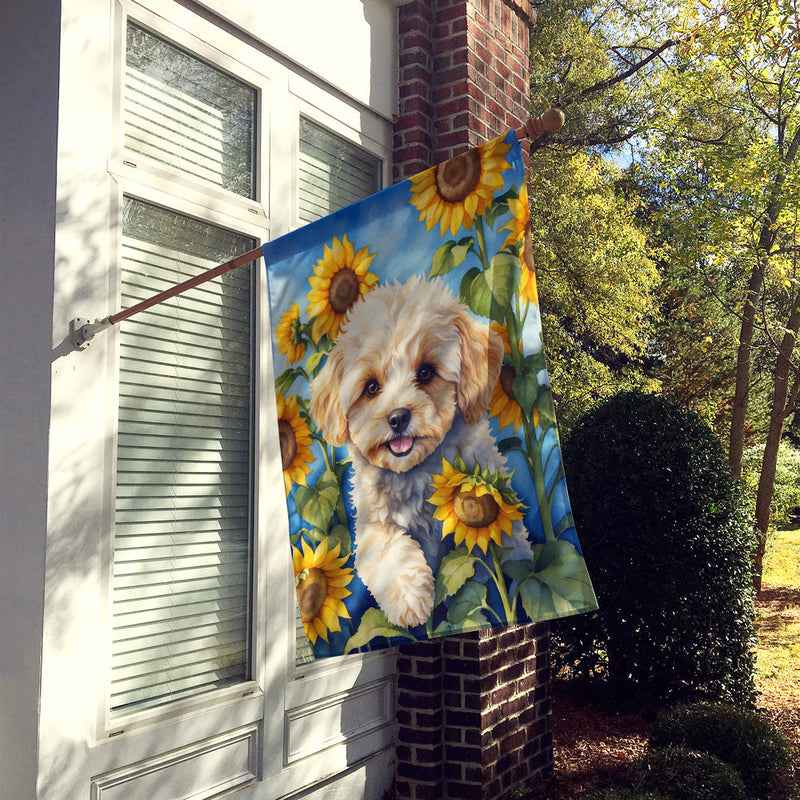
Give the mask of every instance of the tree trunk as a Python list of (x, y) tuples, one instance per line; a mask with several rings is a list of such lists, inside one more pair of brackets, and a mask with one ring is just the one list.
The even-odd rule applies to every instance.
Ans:
[(796, 297), (779, 350), (776, 364), (769, 426), (759, 480), (756, 502), (755, 521), (757, 543), (753, 561), (753, 582), (756, 592), (760, 592), (762, 583), (763, 563), (769, 523), (771, 502), (773, 495), (779, 446), (786, 418), (794, 409), (800, 387), (799, 373), (792, 365), (791, 359), (800, 325), (800, 297)]
[(763, 284), (765, 267), (765, 261), (760, 258), (750, 277), (745, 297), (737, 355), (733, 404), (730, 431), (728, 460), (731, 471), (736, 478), (741, 477), (741, 465), (744, 443), (744, 433), (750, 382), (750, 360), (755, 323), (756, 303)]
[(780, 195), (790, 166), (794, 163), (800, 149), (800, 128), (798, 126), (786, 151), (781, 147), (781, 165), (772, 182), (769, 200), (759, 234), (756, 257), (757, 262), (749, 281), (745, 297), (737, 356), (736, 377), (730, 433), (728, 461), (731, 471), (738, 479), (741, 475), (741, 463), (744, 441), (744, 435), (750, 380), (750, 361), (756, 309), (755, 305), (762, 289), (767, 262), (776, 238), (775, 224), (781, 209)]

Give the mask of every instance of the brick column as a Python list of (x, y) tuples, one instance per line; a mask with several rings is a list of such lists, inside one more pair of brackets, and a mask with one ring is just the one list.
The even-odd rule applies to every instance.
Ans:
[[(535, 784), (553, 775), (550, 718), (549, 626), (545, 623), (483, 632), (402, 646), (398, 658), (396, 791), (401, 800), (498, 800), (512, 789)], [(399, 104), (394, 126), (394, 178), (398, 181), (523, 123), (530, 113), (528, 91), (528, 53), (530, 29), (535, 17), (530, 0), (410, 0), (398, 7), (399, 37)]]

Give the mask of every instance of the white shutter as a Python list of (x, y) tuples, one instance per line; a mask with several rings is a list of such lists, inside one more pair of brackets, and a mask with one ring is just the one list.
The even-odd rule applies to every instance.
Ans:
[[(111, 714), (147, 707), (249, 679), (251, 512), (252, 381), (251, 266), (234, 271), (132, 317), (120, 324), (120, 383), (114, 556)], [(123, 216), (122, 304), (124, 308), (254, 247), (249, 238), (128, 198)]]
[[(378, 157), (301, 115), (299, 127), (299, 215), (302, 222), (309, 223), (379, 191), (382, 187), (382, 162)], [(306, 636), (298, 607), (296, 607), (296, 664), (313, 661), (313, 652)]]
[(367, 151), (301, 115), (300, 119), (299, 198), (299, 217), (305, 223), (311, 222), (374, 193), (381, 188), (381, 160)]
[(128, 23), (124, 107), (124, 145), (127, 152), (142, 155), (154, 161), (179, 170), (185, 175), (248, 197), (254, 197), (254, 178), (255, 90), (214, 67), (183, 51), (134, 24)]

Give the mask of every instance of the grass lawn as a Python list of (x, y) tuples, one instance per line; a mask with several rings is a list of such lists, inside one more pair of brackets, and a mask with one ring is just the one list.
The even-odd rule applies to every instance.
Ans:
[(800, 530), (779, 531), (774, 534), (766, 554), (763, 586), (758, 601), (758, 677), (759, 689), (765, 694), (777, 689), (791, 697), (795, 697), (800, 705)]
[(786, 800), (800, 800), (800, 705), (800, 530), (782, 530), (773, 535), (766, 553), (762, 590), (756, 602), (757, 612), (757, 688), (761, 692), (756, 704), (789, 740), (793, 750), (794, 763), (788, 774), (782, 797)]

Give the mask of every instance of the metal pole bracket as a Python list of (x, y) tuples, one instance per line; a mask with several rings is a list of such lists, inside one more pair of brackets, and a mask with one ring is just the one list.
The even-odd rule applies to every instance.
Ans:
[(109, 318), (90, 320), (86, 318), (76, 317), (70, 321), (70, 339), (74, 348), (78, 350), (83, 350), (87, 348), (95, 334), (111, 326), (112, 324)]

